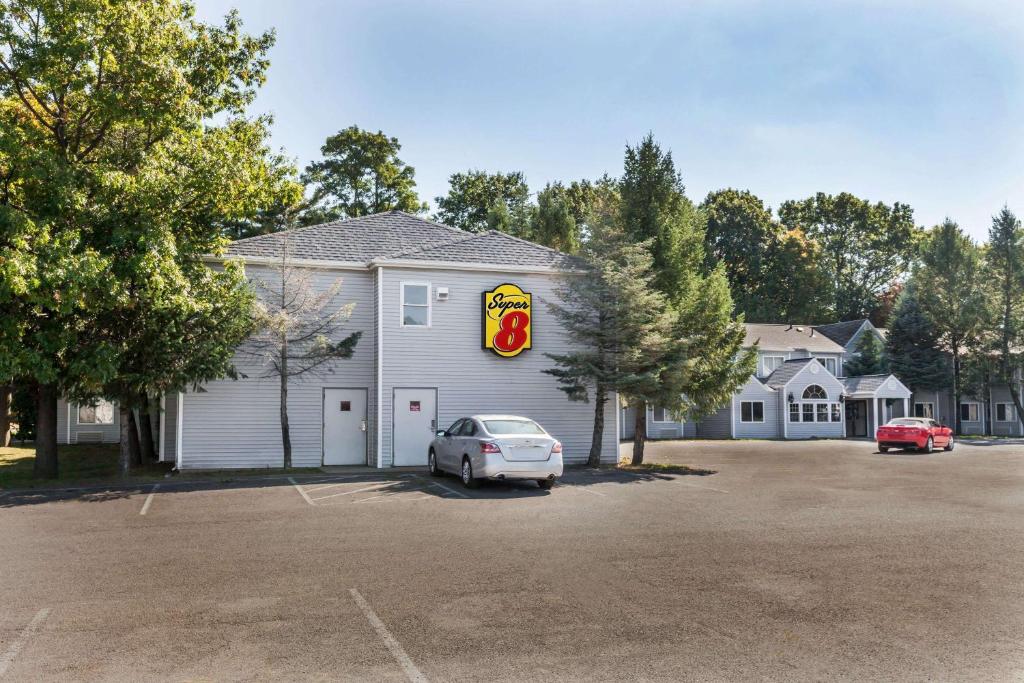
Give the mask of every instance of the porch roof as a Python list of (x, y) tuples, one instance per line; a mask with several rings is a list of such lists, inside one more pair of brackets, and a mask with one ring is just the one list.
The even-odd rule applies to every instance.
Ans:
[(844, 386), (846, 395), (851, 398), (909, 398), (913, 393), (892, 374), (881, 374), (879, 375), (871, 375), (840, 378)]

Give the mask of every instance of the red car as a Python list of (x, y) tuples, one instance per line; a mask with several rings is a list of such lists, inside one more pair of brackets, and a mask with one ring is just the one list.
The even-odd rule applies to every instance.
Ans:
[(913, 448), (928, 453), (937, 447), (942, 447), (947, 451), (952, 451), (954, 447), (953, 430), (929, 418), (894, 418), (877, 430), (876, 437), (879, 451), (885, 453), (891, 448), (909, 449)]

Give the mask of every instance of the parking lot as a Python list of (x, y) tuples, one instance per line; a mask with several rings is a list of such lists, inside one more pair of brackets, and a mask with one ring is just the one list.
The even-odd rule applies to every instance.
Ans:
[(1020, 680), (1024, 672), (1024, 445), (959, 445), (953, 453), (881, 455), (864, 442), (689, 442), (649, 443), (649, 461), (692, 465), (713, 475), (573, 470), (550, 492), (529, 484), (492, 484), (468, 491), (454, 478), (434, 479), (420, 472), (333, 474), (190, 484), (176, 479), (126, 490), (105, 488), (1, 494), (0, 507), (0, 680), (496, 680), (553, 679), (740, 680), (878, 679), (931, 680)]

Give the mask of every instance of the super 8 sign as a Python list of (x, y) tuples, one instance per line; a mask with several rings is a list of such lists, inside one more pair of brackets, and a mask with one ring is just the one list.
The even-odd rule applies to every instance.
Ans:
[(515, 285), (506, 283), (483, 293), (483, 347), (502, 357), (513, 357), (532, 347), (532, 296)]

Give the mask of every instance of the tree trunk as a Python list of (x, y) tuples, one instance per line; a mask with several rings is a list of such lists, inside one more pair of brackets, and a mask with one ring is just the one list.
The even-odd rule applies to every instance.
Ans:
[(0, 447), (6, 447), (10, 445), (11, 441), (11, 416), (12, 388), (9, 386), (0, 386)]
[(141, 458), (143, 462), (156, 462), (156, 456), (152, 423), (150, 413), (150, 402), (148, 398), (144, 396), (140, 402), (138, 426)]
[(636, 410), (633, 446), (631, 465), (641, 465), (644, 461), (644, 454), (645, 444), (647, 437), (647, 421), (646, 417), (647, 409), (647, 403), (642, 401), (634, 404), (635, 412)]
[(604, 411), (607, 400), (607, 395), (604, 386), (598, 385), (595, 392), (595, 411), (592, 443), (588, 458), (588, 466), (593, 467), (599, 467), (601, 463), (601, 457), (604, 423)]
[(1024, 405), (1022, 405), (1022, 400), (1021, 393), (1012, 381), (1008, 381), (1006, 385), (1015, 407), (1015, 415), (1018, 425), (1024, 424)]
[(58, 392), (55, 384), (43, 384), (38, 386), (37, 393), (37, 412), (35, 454), (33, 473), (36, 478), (56, 479), (59, 474), (57, 450), (57, 408)]
[(283, 452), (283, 467), (289, 470), (292, 466), (292, 452), (290, 438), (290, 431), (287, 408), (288, 392), (288, 379), (286, 367), (280, 378), (281, 383), (280, 388), (280, 413), (281, 429)]
[(953, 382), (954, 404), (954, 431), (957, 436), (962, 435), (962, 426), (960, 400), (960, 360), (958, 351), (954, 349), (953, 356)]
[(135, 422), (133, 409), (119, 403), (120, 442), (119, 455), (119, 469), (122, 476), (127, 476), (132, 468), (141, 464), (141, 457), (138, 433)]

